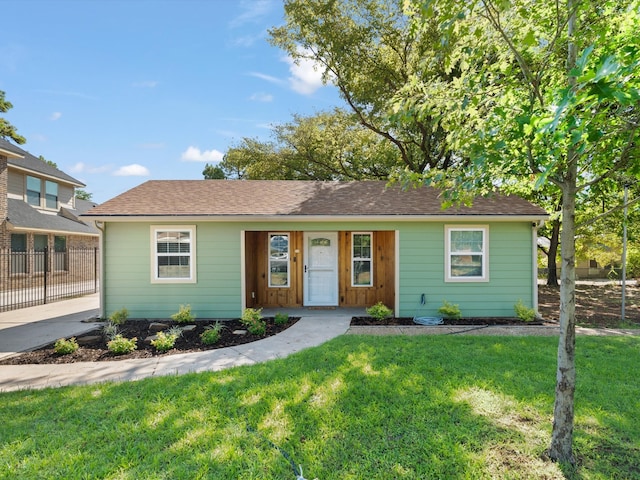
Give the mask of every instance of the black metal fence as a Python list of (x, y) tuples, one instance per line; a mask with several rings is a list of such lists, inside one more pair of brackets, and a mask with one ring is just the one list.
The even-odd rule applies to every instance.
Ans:
[(41, 251), (13, 251), (9, 249), (0, 250), (0, 311), (6, 311), (49, 303), (67, 298), (94, 293), (98, 291), (98, 248), (70, 248), (60, 251), (45, 249)]

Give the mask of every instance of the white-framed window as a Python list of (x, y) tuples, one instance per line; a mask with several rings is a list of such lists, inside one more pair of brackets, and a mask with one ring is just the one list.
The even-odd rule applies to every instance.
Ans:
[(370, 232), (352, 232), (352, 261), (352, 286), (356, 287), (373, 286), (373, 268), (372, 245), (372, 240), (373, 234)]
[(41, 196), (42, 182), (40, 178), (30, 176), (26, 176), (26, 199), (28, 204), (33, 206), (40, 207), (41, 205)]
[(196, 247), (196, 226), (151, 226), (152, 273), (151, 278), (152, 283), (196, 283), (195, 257)]
[(489, 281), (488, 263), (488, 226), (445, 226), (445, 243), (446, 247), (445, 262), (445, 282), (484, 282)]
[(48, 209), (58, 209), (58, 183), (50, 181), (45, 181), (45, 207)]
[(269, 233), (268, 237), (269, 241), (268, 247), (269, 251), (269, 287), (290, 287), (290, 250), (289, 233)]

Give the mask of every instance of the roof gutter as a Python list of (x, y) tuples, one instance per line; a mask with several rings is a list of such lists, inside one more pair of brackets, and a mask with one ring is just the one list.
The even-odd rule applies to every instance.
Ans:
[(303, 222), (307, 223), (316, 222), (344, 221), (359, 222), (387, 222), (391, 221), (398, 222), (458, 222), (462, 221), (487, 222), (512, 222), (517, 221), (543, 223), (548, 219), (548, 215), (544, 214), (538, 215), (485, 215), (463, 214), (431, 215), (372, 215), (368, 216), (342, 215), (211, 215), (204, 214), (200, 215), (102, 215), (82, 214), (80, 218), (94, 221), (123, 223), (144, 222), (244, 222)]
[(22, 155), (16, 152), (6, 149), (0, 147), (0, 153), (8, 158), (24, 158), (24, 155)]
[(30, 232), (48, 234), (50, 233), (56, 235), (71, 235), (84, 236), (97, 237), (100, 235), (97, 233), (84, 233), (75, 231), (55, 230), (43, 228), (27, 227), (15, 226), (9, 221), (7, 221), (7, 226), (10, 231), (15, 232)]

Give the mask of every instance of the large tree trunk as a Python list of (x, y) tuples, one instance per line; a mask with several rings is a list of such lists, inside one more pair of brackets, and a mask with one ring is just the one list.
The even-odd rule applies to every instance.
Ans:
[[(564, 192), (562, 212), (561, 249), (562, 264), (560, 292), (560, 333), (557, 357), (557, 367), (553, 426), (551, 444), (549, 450), (549, 456), (554, 460), (564, 462), (575, 463), (572, 448), (574, 417), (574, 397), (576, 381), (575, 356), (575, 176), (568, 180), (567, 191)], [(575, 175), (575, 161), (573, 165), (573, 171)]]
[(559, 244), (560, 228), (561, 223), (559, 219), (552, 220), (552, 231), (548, 253), (548, 258), (547, 286), (558, 287), (558, 282), (557, 253)]

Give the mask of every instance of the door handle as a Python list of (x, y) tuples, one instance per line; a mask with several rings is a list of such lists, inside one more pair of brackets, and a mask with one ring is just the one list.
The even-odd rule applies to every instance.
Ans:
[(304, 273), (307, 273), (307, 265), (305, 265), (304, 268)]

